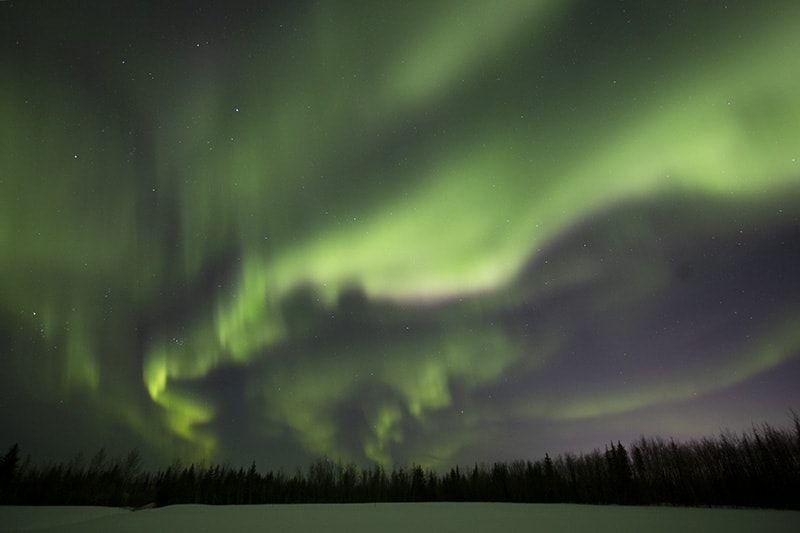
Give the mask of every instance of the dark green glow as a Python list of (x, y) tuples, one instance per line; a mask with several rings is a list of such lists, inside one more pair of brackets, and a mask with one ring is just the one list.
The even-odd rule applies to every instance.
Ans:
[[(619, 57), (602, 50), (580, 74), (583, 86), (563, 87), (563, 100), (544, 77), (503, 70), (546, 69), (553, 31), (576, 7), (568, 2), (510, 2), (497, 11), (481, 3), (409, 9), (387, 18), (382, 10), (316, 5), (300, 16), (305, 36), (287, 35), (268, 45), (253, 36), (248, 46), (265, 52), (229, 66), (217, 61), (175, 75), (177, 56), (152, 69), (168, 89), (133, 90), (122, 77), (118, 88), (151, 124), (149, 154), (136, 157), (124, 125), (113, 121), (113, 106), (96, 103), (78, 88), (19, 71), (0, 79), (0, 200), (1, 308), (25, 329), (11, 343), (9, 366), (15, 376), (30, 376), (29, 393), (55, 399), (79, 393), (161, 449), (188, 445), (199, 458), (219, 454), (222, 438), (212, 424), (225, 416), (218, 398), (201, 386), (222, 369), (249, 367), (245, 398), (264, 428), (277, 428), (312, 454), (365, 458), (389, 465), (403, 453), (410, 430), (428, 440), (432, 463), (444, 463), (477, 436), (477, 428), (498, 416), (472, 398), (520, 373), (535, 376), (567, 340), (565, 331), (539, 331), (533, 340), (486, 319), (614, 276), (600, 264), (604, 249), (565, 259), (553, 277), (548, 273), (549, 249), (581, 222), (620, 205), (682, 196), (750, 206), (761, 214), (776, 197), (798, 198), (800, 71), (785, 64), (799, 46), (796, 7), (758, 17), (739, 35), (674, 33), (677, 63), (628, 70)], [(791, 331), (796, 319), (783, 319), (728, 359), (622, 389), (601, 383), (567, 399), (534, 391), (512, 398), (507, 411), (522, 420), (599, 418), (682, 401), (741, 383), (793, 359), (800, 343)], [(326, 328), (286, 311), (298, 291), (310, 291), (314, 316), (333, 316), (341, 311), (341, 299), (355, 288), (369, 305), (396, 310), (384, 319), (393, 333), (384, 343), (347, 341), (335, 355), (313, 341)], [(669, 260), (661, 256), (611, 291), (588, 294), (584, 304), (600, 312), (625, 300), (631, 317), (673, 289)], [(196, 311), (154, 330), (134, 349), (142, 317), (160, 308), (170, 289), (189, 292), (215, 258), (234, 253), (233, 273), (206, 290)], [(364, 420), (357, 449), (346, 441), (335, 410), (358, 403)], [(605, 244), (651, 242), (658, 231), (632, 218), (620, 233), (606, 236)], [(456, 399), (470, 409), (443, 436), (434, 419), (457, 409)], [(427, 313), (426, 331), (398, 335), (418, 312)], [(660, 42), (632, 59), (659, 57)], [(296, 360), (286, 355), (286, 345), (307, 351)], [(30, 361), (31, 349), (45, 354), (41, 367)], [(682, 38), (698, 47), (682, 59)], [(137, 167), (137, 157), (148, 157), (150, 168)], [(727, 219), (708, 223), (730, 229)]]

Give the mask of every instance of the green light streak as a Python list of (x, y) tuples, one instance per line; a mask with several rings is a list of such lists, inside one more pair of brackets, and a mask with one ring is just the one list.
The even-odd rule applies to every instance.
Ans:
[(561, 421), (570, 421), (606, 417), (655, 406), (661, 406), (693, 399), (732, 387), (773, 369), (794, 358), (800, 349), (800, 334), (797, 330), (797, 316), (764, 333), (757, 347), (748, 349), (744, 348), (738, 354), (712, 368), (704, 369), (692, 377), (680, 373), (633, 386), (604, 387), (608, 392), (577, 397), (541, 400), (522, 408), (526, 416), (550, 418)]
[(403, 441), (403, 435), (402, 431), (398, 426), (403, 422), (403, 413), (397, 406), (391, 405), (383, 405), (378, 408), (377, 412), (372, 421), (372, 427), (373, 435), (364, 440), (364, 452), (366, 457), (385, 467), (392, 465), (392, 458), (388, 450), (392, 444), (401, 444)]
[[(362, 445), (365, 456), (389, 466), (409, 427), (423, 428), (432, 416), (454, 405), (454, 382), (469, 391), (497, 382), (529, 355), (499, 327), (464, 328), (443, 320), (433, 335), (384, 347), (355, 346), (351, 353), (317, 364), (281, 361), (281, 346), (310, 337), (284, 310), (295, 292), (308, 288), (318, 299), (319, 313), (336, 312), (340, 296), (355, 287), (370, 303), (383, 302), (416, 310), (465, 299), (463, 320), (472, 324), (489, 301), (530, 301), (603, 275), (590, 262), (570, 261), (548, 289), (520, 278), (523, 268), (542, 259), (541, 252), (586, 218), (624, 203), (676, 193), (754, 203), (785, 190), (796, 195), (800, 138), (800, 70), (787, 67), (787, 52), (799, 49), (796, 17), (777, 15), (756, 21), (742, 39), (724, 38), (725, 47), (699, 51), (684, 64), (668, 65), (666, 75), (615, 66), (618, 58), (597, 56), (583, 87), (564, 87), (561, 99), (515, 108), (519, 89), (499, 83), (485, 94), (486, 73), (496, 60), (525, 59), (523, 68), (537, 68), (548, 50), (543, 29), (570, 12), (573, 3), (511, 1), (493, 10), (479, 2), (441, 4), (382, 23), (384, 8), (315, 5), (308, 14), (309, 38), (285, 38), (285, 59), (253, 59), (235, 91), (213, 68), (178, 79), (152, 119), (153, 168), (144, 173), (131, 164), (126, 127), (106, 118), (115, 115), (67, 85), (19, 71), (0, 77), (0, 310), (18, 319), (47, 358), (44, 372), (33, 372), (24, 340), (14, 343), (13, 370), (20, 377), (36, 373), (30, 388), (42, 394), (83, 391), (105, 405), (105, 394), (118, 394), (108, 410), (161, 446), (175, 437), (209, 457), (218, 450), (218, 437), (205, 427), (218, 415), (216, 404), (190, 388), (216, 369), (239, 364), (272, 369), (249, 384), (264, 407), (264, 423), (286, 427), (310, 453), (347, 456), (333, 411), (363, 395), (371, 398)], [(785, 325), (773, 342), (713, 372), (699, 389), (680, 375), (643, 389), (557, 403), (541, 398), (520, 409), (527, 416), (570, 420), (599, 417), (682, 400), (733, 385), (788, 360), (800, 341)], [(141, 393), (149, 404), (143, 408), (106, 385), (125, 374), (110, 363), (117, 342), (132, 343), (143, 316), (159, 306), (165, 285), (195, 282), (211, 259), (232, 250), (242, 254), (234, 278), (219, 285), (176, 342), (170, 336), (145, 340)], [(655, 261), (616, 296), (630, 300), (668, 288), (669, 270)], [(126, 91), (143, 115), (154, 114), (150, 100)], [(146, 419), (155, 412), (167, 436), (148, 433)], [(463, 119), (445, 134), (437, 121), (453, 114)], [(360, 8), (369, 9), (367, 20), (352, 28)], [(445, 455), (459, 448), (452, 442), (438, 442)], [(369, 386), (387, 388), (388, 398), (379, 397)], [(473, 112), (477, 101), (493, 113)], [(588, 305), (603, 308), (602, 296)], [(572, 102), (580, 112), (566, 116)], [(408, 133), (420, 124), (419, 139)]]
[(501, 9), (487, 10), (485, 4), (479, 1), (470, 0), (465, 2), (441, 2), (432, 7), (435, 12), (425, 18), (414, 33), (409, 33), (407, 39), (402, 39), (398, 47), (399, 51), (390, 63), (385, 91), (387, 108), (406, 111), (410, 108), (428, 105), (448, 95), (461, 83), (474, 77), (479, 70), (494, 59), (505, 54), (524, 37), (541, 31), (546, 25), (553, 22), (556, 12), (566, 11), (570, 3), (566, 1), (540, 0), (536, 1), (520, 0), (505, 1)]
[[(771, 192), (792, 184), (797, 166), (792, 160), (800, 135), (778, 112), (800, 116), (800, 106), (794, 96), (800, 86), (800, 75), (762, 58), (776, 58), (796, 39), (790, 31), (771, 28), (754, 44), (762, 53), (689, 73), (650, 95), (645, 111), (615, 118), (607, 132), (601, 130), (603, 110), (574, 137), (575, 161), (562, 159), (549, 145), (532, 146), (525, 139), (541, 137), (543, 126), (537, 123), (508, 128), (501, 124), (475, 132), (458, 145), (444, 146), (423, 177), (410, 183), (403, 196), (385, 199), (380, 209), (356, 210), (357, 215), (330, 227), (314, 221), (325, 217), (312, 212), (301, 241), (289, 242), (285, 230), (274, 232), (278, 248), (265, 249), (262, 236), (251, 228), (282, 227), (273, 213), (280, 213), (279, 200), (289, 198), (291, 205), (313, 205), (282, 176), (299, 176), (307, 169), (291, 167), (316, 142), (317, 134), (306, 129), (308, 113), (299, 111), (306, 99), (289, 95), (283, 105), (285, 110), (261, 122), (249, 118), (249, 138), (270, 138), (275, 131), (290, 132), (278, 151), (249, 149), (239, 159), (236, 145), (187, 158), (204, 163), (192, 175), (205, 199), (187, 203), (183, 210), (186, 228), (208, 228), (209, 211), (230, 222), (246, 247), (241, 276), (232, 296), (219, 300), (212, 323), (201, 324), (194, 350), (170, 350), (167, 383), (188, 373), (195, 378), (218, 366), (250, 362), (287, 334), (278, 304), (298, 287), (313, 286), (324, 305), (333, 307), (340, 293), (355, 285), (369, 298), (420, 303), (491, 293), (508, 287), (535, 253), (584, 216), (607, 206), (677, 190), (736, 198)], [(467, 71), (469, 49), (434, 45), (430, 63), (411, 61), (418, 75), (396, 77), (397, 90), (390, 103), (424, 102)], [(450, 403), (445, 380), (459, 375), (456, 358), (437, 365), (420, 362), (422, 370), (391, 383), (403, 398), (412, 418)], [(327, 390), (315, 379), (303, 388), (307, 405), (303, 424), (285, 414), (276, 418), (289, 422), (309, 449), (320, 454), (335, 445), (335, 430), (324, 422), (318, 407), (344, 395), (351, 386)], [(508, 26), (519, 16), (485, 21), (496, 47), (508, 41)], [(437, 21), (437, 37), (463, 33), (471, 25), (458, 18), (444, 27)], [(770, 115), (761, 125), (783, 124), (783, 129), (771, 132), (753, 130), (753, 116)], [(229, 175), (237, 176), (227, 195), (218, 196), (218, 178)], [(384, 438), (376, 437), (367, 448), (373, 457), (384, 457)], [(202, 93), (198, 100), (204, 109), (215, 97)], [(356, 129), (357, 135), (374, 127), (368, 119)], [(258, 109), (258, 101), (244, 102), (241, 108)], [(258, 211), (253, 201), (266, 199), (265, 209)], [(201, 137), (188, 143), (205, 150)], [(209, 251), (201, 248), (190, 255), (201, 258)], [(311, 389), (327, 391), (310, 400)], [(634, 79), (621, 78), (620, 83), (638, 84)], [(480, 10), (467, 10), (467, 20)], [(180, 196), (193, 198), (188, 190)]]
[(452, 405), (452, 388), (454, 384), (468, 391), (496, 382), (505, 370), (523, 355), (500, 330), (483, 328), (475, 330), (450, 330), (439, 335), (425, 336), (409, 333), (407, 339), (393, 337), (385, 343), (342, 347), (348, 352), (346, 357), (331, 354), (314, 356), (312, 361), (302, 358), (264, 371), (263, 375), (255, 377), (250, 386), (253, 397), (260, 399), (267, 423), (287, 427), (310, 452), (337, 458), (349, 458), (353, 453), (339, 446), (342, 436), (335, 414), (337, 406), (349, 404), (360, 398), (367, 398), (364, 410), (369, 423), (362, 444), (366, 456), (386, 466), (392, 466), (392, 446), (404, 442), (404, 427), (409, 424), (424, 425), (428, 416)]
[[(200, 430), (196, 427), (213, 419), (215, 412), (214, 407), (205, 399), (167, 385), (177, 376), (185, 379), (203, 376), (212, 365), (202, 358), (190, 359), (179, 359), (174, 357), (175, 351), (163, 346), (150, 352), (144, 366), (144, 379), (149, 394), (153, 401), (165, 410), (165, 421), (171, 432), (195, 444), (203, 456), (208, 457), (213, 453), (216, 446), (216, 438)], [(197, 352), (191, 352), (196, 358)]]

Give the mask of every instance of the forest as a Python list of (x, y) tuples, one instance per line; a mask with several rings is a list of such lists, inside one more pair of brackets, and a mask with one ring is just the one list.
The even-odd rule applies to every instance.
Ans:
[(141, 455), (137, 449), (121, 457), (111, 457), (101, 448), (86, 465), (80, 454), (66, 464), (34, 465), (29, 457), (22, 461), (19, 445), (11, 445), (0, 460), (0, 504), (27, 505), (88, 505), (136, 508), (190, 503), (211, 504), (322, 503), (456, 501), (751, 507), (800, 510), (800, 419), (793, 412), (793, 428), (777, 428), (764, 423), (741, 435), (726, 431), (717, 436), (682, 442), (655, 437), (641, 437), (627, 447), (619, 442), (584, 454), (567, 453), (533, 460), (456, 466), (447, 471), (436, 471), (416, 465), (393, 468), (390, 472), (379, 465), (365, 466), (322, 458), (291, 474), (281, 471), (260, 473), (254, 461), (248, 468), (223, 465), (204, 466), (177, 461), (154, 472), (143, 471)]

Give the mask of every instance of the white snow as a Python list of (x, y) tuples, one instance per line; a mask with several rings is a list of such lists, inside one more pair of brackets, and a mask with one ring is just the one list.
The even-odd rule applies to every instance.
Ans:
[(76, 523), (85, 523), (93, 519), (117, 515), (127, 516), (129, 511), (119, 508), (92, 506), (0, 506), (0, 531), (36, 531), (58, 526), (63, 526)]
[(414, 533), (519, 532), (534, 533), (586, 531), (619, 533), (632, 532), (730, 533), (743, 532), (797, 533), (800, 529), (800, 511), (602, 506), (561, 504), (447, 503), (381, 503), (383, 504), (210, 506), (198, 505), (179, 505), (139, 511), (92, 507), (0, 507), (0, 531), (97, 532), (143, 532), (152, 533), (182, 531), (203, 532), (221, 531), (250, 532), (278, 531), (283, 532), (409, 532)]

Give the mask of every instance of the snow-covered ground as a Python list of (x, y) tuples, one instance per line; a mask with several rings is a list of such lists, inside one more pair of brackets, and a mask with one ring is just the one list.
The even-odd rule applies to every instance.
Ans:
[(727, 533), (744, 532), (797, 533), (800, 529), (800, 511), (599, 506), (557, 504), (432, 503), (378, 504), (213, 506), (181, 505), (133, 512), (120, 509), (93, 507), (0, 507), (0, 531), (97, 532), (143, 532), (152, 533), (182, 531), (203, 532), (221, 531), (252, 532), (276, 531), (285, 532), (371, 532), (454, 533), (498, 531), (536, 533), (557, 532), (682, 532)]

